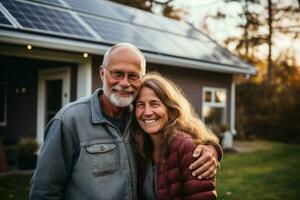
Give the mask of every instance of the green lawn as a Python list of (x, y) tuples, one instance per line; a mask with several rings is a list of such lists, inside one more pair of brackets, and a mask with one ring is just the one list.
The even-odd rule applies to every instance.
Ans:
[(31, 175), (8, 175), (6, 176), (0, 177), (0, 199), (3, 200), (28, 200), (29, 186)]
[[(272, 146), (272, 149), (250, 153), (229, 153), (225, 155), (220, 168), (217, 181), (218, 199), (221, 200), (280, 200), (278, 199), (290, 200), (299, 199), (300, 195), (300, 146), (296, 146), (274, 143), (265, 143)], [(0, 200), (10, 200), (14, 199), (19, 200), (28, 199), (30, 175), (0, 176)]]
[(272, 149), (270, 150), (259, 151), (250, 153), (232, 153), (226, 154), (222, 162), (217, 178), (218, 200), (277, 200), (281, 199), (288, 200), (300, 199), (300, 146), (296, 146), (274, 143), (265, 143), (272, 145)]

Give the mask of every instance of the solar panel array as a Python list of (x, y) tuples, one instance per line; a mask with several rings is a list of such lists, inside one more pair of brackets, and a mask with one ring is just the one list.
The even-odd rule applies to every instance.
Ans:
[[(206, 61), (238, 66), (242, 63), (235, 57), (227, 51), (220, 47), (214, 42), (190, 25), (144, 11), (103, 0), (11, 0), (0, 0), (0, 2), (10, 13), (23, 29), (33, 31), (95, 41), (100, 41), (96, 38), (103, 38), (105, 42), (111, 45), (120, 42), (129, 42), (144, 50), (150, 51), (161, 54)], [(9, 25), (11, 24), (7, 18), (0, 11), (0, 24)], [(100, 37), (94, 37), (96, 33)]]
[(74, 18), (69, 12), (64, 10), (58, 9), (23, 1), (13, 1), (1, 0), (2, 4), (18, 22), (21, 26), (25, 29), (36, 31), (41, 31), (49, 33), (54, 33), (56, 34), (81, 38), (83, 37), (93, 39), (92, 35), (77, 21)]

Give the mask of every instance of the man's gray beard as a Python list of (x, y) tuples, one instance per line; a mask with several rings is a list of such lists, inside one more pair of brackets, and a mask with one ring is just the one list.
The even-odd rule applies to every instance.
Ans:
[[(135, 94), (128, 97), (118, 97), (118, 95), (114, 93), (109, 90), (105, 75), (103, 77), (103, 87), (104, 95), (106, 95), (106, 96), (112, 104), (118, 107), (127, 107), (132, 103), (135, 98), (136, 94), (136, 91)], [(113, 88), (117, 86), (114, 86), (110, 89), (115, 89)]]

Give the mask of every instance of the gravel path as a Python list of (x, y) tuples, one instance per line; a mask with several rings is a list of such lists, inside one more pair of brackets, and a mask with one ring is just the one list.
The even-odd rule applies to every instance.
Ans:
[(261, 141), (257, 140), (259, 141), (234, 141), (234, 150), (238, 151), (236, 152), (242, 152), (240, 153), (247, 152), (251, 152), (260, 150), (264, 150), (271, 149), (273, 147), (272, 144), (266, 141)]

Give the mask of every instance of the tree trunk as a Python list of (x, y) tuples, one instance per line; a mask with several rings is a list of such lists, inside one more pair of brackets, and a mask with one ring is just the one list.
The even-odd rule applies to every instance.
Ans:
[(248, 32), (249, 26), (248, 17), (249, 13), (248, 6), (248, 0), (245, 0), (245, 11), (246, 19), (245, 34), (245, 47), (246, 49), (245, 54), (248, 58), (249, 54), (249, 39)]
[(268, 54), (268, 61), (267, 78), (267, 83), (270, 84), (271, 84), (272, 78), (272, 38), (273, 34), (272, 21), (273, 23), (272, 16), (272, 1), (270, 0), (268, 0), (268, 24), (269, 32), (267, 40), (268, 40), (268, 45), (269, 49)]

